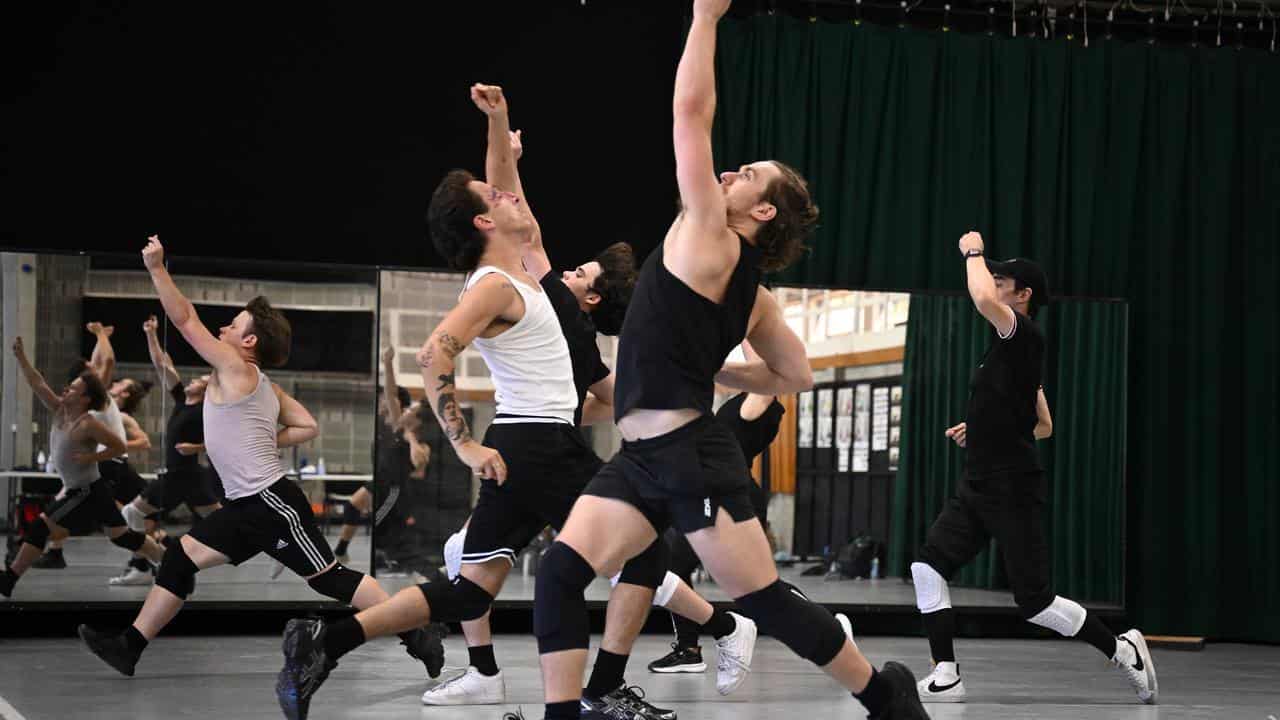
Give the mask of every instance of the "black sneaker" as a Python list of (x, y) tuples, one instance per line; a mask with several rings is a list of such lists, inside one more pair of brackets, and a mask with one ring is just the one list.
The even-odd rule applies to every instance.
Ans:
[(131, 677), (135, 674), (135, 666), (140, 656), (130, 650), (125, 643), (124, 638), (119, 634), (111, 635), (97, 631), (81, 623), (78, 627), (78, 634), (87, 649), (117, 671), (126, 676)]
[(919, 697), (916, 679), (910, 670), (903, 664), (891, 661), (886, 663), (878, 672), (891, 688), (891, 698), (888, 705), (882, 713), (871, 720), (928, 720), (929, 716), (925, 710)]
[(676, 720), (676, 711), (659, 708), (645, 701), (643, 689), (633, 686), (629, 687), (624, 685), (600, 698), (594, 698), (584, 694), (580, 701), (582, 720)]
[(43, 554), (31, 564), (31, 568), (42, 569), (65, 569), (67, 566), (63, 552), (60, 550), (51, 550)]
[(0, 594), (7, 598), (11, 597), (12, 593), (17, 581), (18, 576), (14, 575), (6, 566), (0, 573)]
[(649, 672), (660, 673), (700, 673), (705, 671), (707, 666), (702, 658), (700, 646), (690, 647), (680, 647), (677, 643), (672, 643), (672, 652), (648, 664)]
[(442, 623), (430, 623), (426, 627), (417, 629), (412, 632), (409, 640), (401, 640), (401, 644), (405, 646), (407, 653), (413, 658), (423, 662), (430, 678), (434, 679), (440, 676), (444, 665), (445, 653), (442, 641), (448, 634), (447, 626)]
[(276, 686), (277, 701), (287, 720), (303, 720), (307, 718), (311, 698), (337, 663), (328, 659), (325, 653), (323, 641), (325, 630), (323, 621), (315, 619), (292, 619), (286, 624), (282, 648), (286, 663), (278, 675)]

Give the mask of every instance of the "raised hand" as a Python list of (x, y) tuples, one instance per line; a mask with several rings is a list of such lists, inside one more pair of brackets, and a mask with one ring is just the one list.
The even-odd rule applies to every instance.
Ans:
[(154, 315), (150, 315), (146, 321), (144, 321), (143, 328), (145, 334), (155, 334), (158, 329), (158, 318)]
[(481, 111), (487, 115), (506, 114), (509, 109), (501, 87), (499, 86), (477, 83), (470, 88), (471, 99)]
[(731, 3), (731, 0), (695, 0), (694, 5), (694, 17), (701, 17), (717, 21), (726, 13)]
[(521, 134), (521, 130), (510, 131), (511, 149), (514, 160), (518, 160), (522, 157), (523, 150)]
[(147, 244), (142, 252), (144, 265), (148, 270), (153, 270), (162, 267), (164, 262), (164, 249), (159, 240), (157, 235), (149, 236)]
[(975, 231), (969, 231), (960, 238), (959, 243), (959, 250), (961, 254), (965, 254), (971, 250), (984, 251), (984, 242), (981, 234)]
[(25, 352), (23, 340), (21, 336), (19, 336), (14, 339), (12, 346), (12, 350), (15, 356), (20, 358), (25, 356)]

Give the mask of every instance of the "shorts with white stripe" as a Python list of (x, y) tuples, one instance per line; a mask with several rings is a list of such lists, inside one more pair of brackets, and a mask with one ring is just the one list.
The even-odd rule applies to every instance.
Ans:
[(334, 556), (324, 536), (318, 527), (307, 499), (299, 487), (289, 479), (284, 478), (256, 494), (228, 501), (222, 507), (196, 523), (189, 533), (194, 539), (227, 556), (236, 566), (263, 551), (299, 575), (305, 577), (317, 574), (334, 562)]

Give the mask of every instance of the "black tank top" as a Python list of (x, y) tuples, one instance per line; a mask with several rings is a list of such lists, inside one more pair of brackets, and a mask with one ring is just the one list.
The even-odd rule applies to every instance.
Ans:
[(721, 405), (716, 414), (716, 419), (731, 430), (739, 442), (746, 460), (750, 464), (767, 449), (777, 435), (785, 409), (781, 402), (775, 398), (762, 415), (753, 420), (742, 419), (741, 410), (748, 394), (744, 392), (731, 398)]
[(699, 294), (670, 272), (663, 263), (663, 242), (653, 250), (643, 265), (621, 330), (615, 375), (615, 421), (634, 409), (670, 410), (691, 408), (709, 416), (712, 412), (714, 378), (730, 351), (744, 340), (759, 285), (759, 250), (740, 237), (740, 256), (727, 285), (722, 302), (718, 304)]

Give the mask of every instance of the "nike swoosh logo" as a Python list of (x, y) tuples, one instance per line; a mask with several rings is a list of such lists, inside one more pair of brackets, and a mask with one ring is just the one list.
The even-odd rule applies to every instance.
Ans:
[(1122, 638), (1133, 648), (1136, 660), (1133, 667), (1137, 670), (1141, 671), (1145, 670), (1141, 654), (1135, 644), (1127, 638)]
[(958, 679), (954, 682), (945, 686), (939, 686), (932, 680), (927, 687), (927, 691), (934, 693), (940, 693), (955, 687), (960, 684), (961, 680)]

